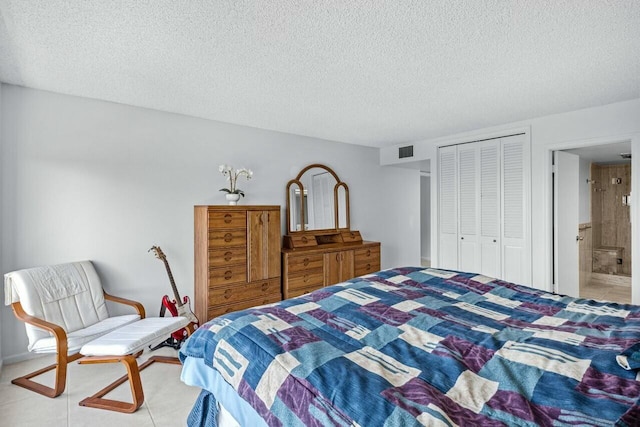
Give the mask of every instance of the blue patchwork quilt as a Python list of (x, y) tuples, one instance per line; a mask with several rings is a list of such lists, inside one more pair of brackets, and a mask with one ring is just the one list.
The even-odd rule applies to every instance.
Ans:
[(640, 307), (566, 297), (470, 273), (408, 267), (382, 271), (319, 290), (305, 296), (222, 316), (200, 327), (180, 350), (180, 358), (200, 358), (219, 373), (270, 426), (532, 426), (537, 425), (640, 426), (640, 378), (634, 368), (640, 367)]

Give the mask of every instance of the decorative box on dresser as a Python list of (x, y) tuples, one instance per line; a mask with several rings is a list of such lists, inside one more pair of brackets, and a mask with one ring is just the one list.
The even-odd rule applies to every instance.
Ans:
[(201, 324), (214, 317), (230, 312), (282, 300), (281, 283), (281, 262), (280, 258), (281, 244), (280, 206), (194, 206), (195, 302), (195, 313)]
[[(345, 233), (324, 234), (313, 236), (307, 236), (307, 243), (303, 246), (296, 246), (296, 239), (285, 235), (283, 254), (283, 293), (285, 299), (302, 295), (322, 287), (329, 286), (359, 276), (375, 272), (380, 270), (380, 242), (363, 241), (358, 231), (350, 231)], [(351, 238), (343, 239), (344, 234), (348, 236), (355, 235), (355, 239)], [(328, 243), (326, 237), (331, 237)]]

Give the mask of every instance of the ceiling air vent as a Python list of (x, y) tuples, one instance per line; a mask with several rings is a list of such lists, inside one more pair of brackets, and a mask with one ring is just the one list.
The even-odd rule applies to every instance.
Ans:
[(620, 156), (624, 159), (631, 159), (631, 153), (621, 153)]
[(412, 146), (399, 147), (399, 157), (400, 159), (404, 158), (413, 157), (413, 146), (411, 145)]

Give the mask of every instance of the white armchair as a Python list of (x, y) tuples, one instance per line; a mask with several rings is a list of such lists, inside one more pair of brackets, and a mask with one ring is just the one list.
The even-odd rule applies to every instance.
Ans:
[[(5, 305), (11, 305), (17, 318), (25, 322), (26, 331), (29, 341), (28, 350), (38, 353), (57, 353), (56, 363), (39, 370), (13, 380), (12, 383), (49, 397), (56, 397), (65, 390), (67, 364), (82, 357), (79, 351), (83, 345), (104, 334), (145, 317), (144, 307), (137, 302), (109, 295), (104, 291), (99, 276), (90, 260), (72, 263), (26, 269), (12, 272), (5, 275)], [(137, 314), (133, 314), (109, 317), (106, 300), (129, 305), (135, 308)], [(57, 367), (55, 383), (51, 388), (30, 379)]]
[[(28, 350), (39, 353), (56, 353), (56, 363), (22, 377), (14, 379), (11, 383), (50, 397), (56, 397), (64, 391), (66, 382), (67, 363), (77, 360), (82, 364), (122, 362), (129, 373), (87, 399), (81, 400), (80, 405), (123, 412), (134, 412), (143, 404), (144, 397), (139, 371), (156, 362), (179, 364), (178, 358), (154, 356), (138, 367), (136, 359), (146, 347), (162, 342), (172, 333), (185, 328), (191, 333), (190, 321), (185, 317), (157, 318), (145, 318), (145, 309), (139, 303), (105, 293), (91, 261), (84, 261), (15, 271), (5, 275), (5, 305), (11, 305), (17, 318), (24, 321), (29, 341)], [(127, 380), (130, 382), (133, 403), (122, 402), (103, 398), (110, 391)], [(138, 314), (110, 316), (107, 309), (106, 300), (133, 306)], [(57, 369), (54, 387), (48, 387), (31, 379), (52, 369)]]

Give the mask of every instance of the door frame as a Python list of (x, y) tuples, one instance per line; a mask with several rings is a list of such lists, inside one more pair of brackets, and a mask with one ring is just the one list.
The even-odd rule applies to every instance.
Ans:
[(605, 145), (622, 142), (630, 142), (632, 158), (631, 159), (632, 177), (631, 181), (632, 195), (636, 194), (632, 199), (630, 215), (632, 226), (632, 258), (631, 267), (632, 271), (631, 302), (635, 304), (640, 304), (640, 233), (633, 232), (640, 224), (640, 209), (638, 205), (640, 201), (640, 133), (601, 137), (550, 143), (545, 145), (544, 182), (545, 200), (547, 204), (546, 208), (544, 233), (545, 245), (548, 251), (547, 258), (543, 261), (547, 266), (546, 289), (552, 291), (554, 287), (553, 278), (553, 195), (552, 166), (553, 152), (557, 151), (594, 146)]

